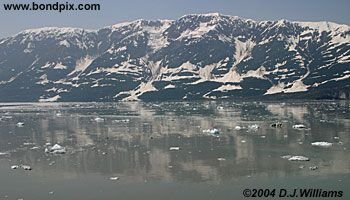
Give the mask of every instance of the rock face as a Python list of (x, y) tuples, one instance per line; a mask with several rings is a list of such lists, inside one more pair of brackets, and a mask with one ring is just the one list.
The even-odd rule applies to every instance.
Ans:
[(69, 28), (46, 28), (23, 31), (12, 37), (0, 39), (0, 101), (106, 101), (129, 100), (179, 100), (237, 98), (324, 98), (349, 99), (350, 73), (350, 26), (326, 22), (315, 22), (265, 21), (259, 22), (236, 17), (217, 14), (204, 14), (202, 15), (186, 15), (177, 20), (151, 21), (140, 20), (115, 25), (97, 30), (88, 30)]

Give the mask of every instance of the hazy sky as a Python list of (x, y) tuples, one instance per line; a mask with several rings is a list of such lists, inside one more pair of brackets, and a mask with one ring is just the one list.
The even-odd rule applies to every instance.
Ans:
[(124, 0), (126, 1), (117, 0), (33, 0), (38, 3), (43, 2), (47, 3), (54, 2), (67, 2), (76, 3), (80, 2), (101, 4), (101, 11), (72, 11), (60, 13), (55, 12), (29, 11), (4, 11), (2, 3), (16, 3), (23, 2), (30, 3), (32, 0), (0, 0), (0, 38), (14, 34), (24, 29), (48, 26), (69, 27), (78, 27), (94, 29), (114, 24), (120, 22), (138, 19), (176, 19), (186, 14), (199, 13), (219, 12), (223, 14), (232, 15), (258, 20), (272, 20), (283, 19), (303, 21), (331, 21), (346, 24), (350, 24), (350, 16), (349, 12), (350, 4), (350, 0)]

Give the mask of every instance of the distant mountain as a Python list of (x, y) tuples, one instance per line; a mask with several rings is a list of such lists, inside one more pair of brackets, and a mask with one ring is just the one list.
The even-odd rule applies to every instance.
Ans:
[(12, 37), (0, 39), (0, 101), (106, 101), (129, 100), (183, 100), (206, 99), (257, 98), (309, 98), (318, 99), (323, 98), (350, 99), (350, 27), (329, 22), (292, 22), (284, 20), (259, 22), (242, 18), (217, 14), (203, 14), (201, 15), (187, 15), (173, 21), (168, 20), (154, 21), (139, 20), (115, 25), (97, 30), (89, 30), (70, 28), (44, 28), (23, 31)]

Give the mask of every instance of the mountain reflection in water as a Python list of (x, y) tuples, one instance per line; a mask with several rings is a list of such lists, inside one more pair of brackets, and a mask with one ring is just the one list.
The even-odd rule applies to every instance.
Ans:
[[(350, 128), (349, 102), (297, 102), (291, 103), (267, 102), (205, 102), (126, 103), (88, 103), (18, 104), (12, 103), (0, 104), (0, 160), (1, 172), (13, 173), (9, 166), (22, 164), (29, 165), (34, 169), (28, 174), (48, 180), (72, 179), (93, 174), (102, 177), (120, 177), (123, 183), (166, 182), (212, 183), (218, 184), (250, 177), (263, 177), (268, 178), (279, 177), (322, 176), (342, 174), (349, 174), (350, 170), (349, 152)], [(44, 153), (45, 143), (58, 144), (66, 147), (67, 153), (58, 155)], [(280, 157), (285, 155), (302, 155), (310, 158), (310, 162), (292, 162)], [(329, 148), (315, 147), (310, 144), (316, 141), (323, 141), (333, 143)], [(220, 133), (213, 135), (202, 130), (217, 128)], [(303, 124), (308, 128), (300, 130), (291, 128), (295, 124)], [(270, 127), (275, 122), (283, 123), (281, 128)], [(169, 147), (179, 147), (179, 150), (170, 151)], [(24, 122), (24, 127), (16, 126), (18, 122)], [(313, 166), (317, 166), (318, 170), (309, 170)]]

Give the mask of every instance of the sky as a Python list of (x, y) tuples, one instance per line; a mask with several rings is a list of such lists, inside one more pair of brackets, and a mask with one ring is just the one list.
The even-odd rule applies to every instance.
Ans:
[(96, 29), (121, 22), (130, 21), (138, 19), (176, 19), (184, 15), (189, 14), (209, 13), (216, 12), (227, 15), (232, 15), (255, 20), (276, 20), (283, 19), (299, 21), (330, 21), (338, 23), (350, 25), (350, 15), (348, 10), (350, 7), (350, 0), (122, 0), (33, 0), (37, 3), (49, 3), (58, 2), (63, 3), (67, 2), (74, 3), (100, 3), (101, 7), (101, 11), (71, 11), (59, 13), (54, 11), (4, 11), (3, 3), (31, 3), (31, 0), (0, 0), (0, 38), (7, 37), (26, 29), (45, 27), (49, 26), (62, 27), (77, 27), (91, 29)]

